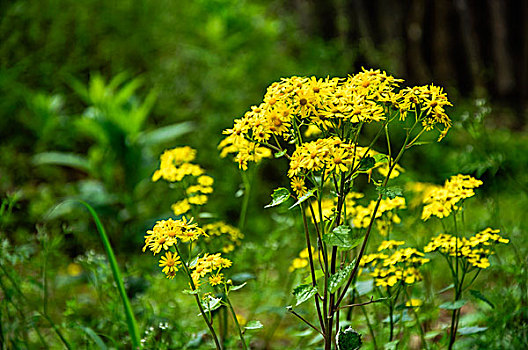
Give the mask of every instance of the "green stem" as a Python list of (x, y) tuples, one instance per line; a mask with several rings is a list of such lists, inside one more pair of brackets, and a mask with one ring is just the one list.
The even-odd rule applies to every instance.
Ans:
[(242, 204), (241, 212), (239, 220), (238, 229), (242, 232), (244, 231), (246, 220), (247, 213), (249, 204), (251, 189), (251, 182), (247, 173), (245, 172), (241, 172), (242, 177), (244, 186), (244, 196)]
[(408, 301), (409, 301), (411, 310), (412, 310), (414, 316), (416, 321), (416, 325), (418, 328), (420, 333), (420, 337), (422, 342), (422, 347), (426, 348), (424, 349), (429, 349), (429, 348), (425, 339), (424, 329), (423, 331), (417, 312), (412, 304), (412, 300), (406, 288), (404, 288), (404, 291)]
[[(199, 309), (202, 316), (207, 325), (215, 343), (217, 350), (221, 350), (223, 349), (219, 341), (215, 331), (212, 325), (212, 318), (210, 321), (207, 317), (197, 293), (195, 293), (194, 296)], [(185, 262), (182, 263), (183, 268), (189, 279), (192, 290), (196, 291), (197, 289), (195, 285), (190, 272)], [(181, 255), (176, 245), (172, 246), (175, 248), (177, 254), (181, 257)]]
[(112, 272), (114, 280), (115, 281), (124, 307), (126, 319), (132, 344), (134, 348), (139, 348), (141, 345), (138, 325), (134, 316), (130, 302), (126, 293), (122, 278), (114, 253), (106, 232), (95, 210), (87, 203), (81, 200), (75, 200), (84, 206), (90, 213), (94, 220), (106, 253)]
[(231, 302), (227, 294), (227, 290), (226, 292), (226, 300), (232, 315), (234, 321), (236, 325), (239, 335), (241, 341), (243, 346), (243, 349), (247, 350), (247, 346), (245, 341), (235, 312)]

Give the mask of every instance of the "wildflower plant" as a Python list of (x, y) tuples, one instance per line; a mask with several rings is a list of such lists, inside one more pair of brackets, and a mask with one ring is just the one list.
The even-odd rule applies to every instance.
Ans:
[[(458, 174), (445, 181), (444, 186), (440, 186), (430, 189), (423, 200), (424, 207), (421, 218), (425, 221), (434, 216), (440, 219), (445, 232), (434, 237), (430, 241), (424, 248), (425, 253), (436, 252), (443, 256), (449, 268), (453, 282), (454, 294), (454, 301), (441, 304), (440, 308), (451, 310), (452, 314), (448, 348), (452, 349), (455, 342), (460, 316), (460, 310), (467, 302), (463, 297), (463, 293), (469, 289), (482, 270), (490, 266), (489, 256), (494, 253), (494, 247), (500, 243), (506, 244), (510, 241), (499, 234), (500, 230), (489, 227), (468, 238), (464, 237), (460, 232), (464, 232), (465, 228), (464, 216), (464, 200), (475, 195), (474, 189), (480, 186), (484, 183), (468, 175)], [(487, 302), (485, 298), (479, 291), (471, 290), (472, 295)], [(444, 220), (452, 216), (453, 223), (450, 230)]]
[[(294, 291), (298, 304), (312, 299), (317, 313), (317, 324), (300, 316), (290, 307), (292, 313), (323, 336), (326, 350), (331, 348), (335, 329), (339, 337), (346, 333), (339, 328), (340, 305), (356, 277), (375, 222), (383, 211), (383, 200), (394, 200), (401, 192), (398, 188), (388, 187), (388, 182), (403, 170), (399, 163), (404, 153), (412, 147), (422, 144), (421, 137), (437, 129), (439, 133), (438, 142), (444, 137), (451, 126), (451, 122), (444, 109), (451, 105), (441, 87), (431, 85), (400, 88), (403, 80), (394, 78), (381, 70), (364, 70), (344, 78), (289, 77), (271, 84), (268, 88), (262, 102), (250, 108), (243, 117), (235, 120), (233, 127), (224, 131), (225, 137), (219, 145), (222, 157), (232, 153), (241, 170), (247, 170), (250, 163), (273, 157), (287, 160), (289, 164), (287, 176), (291, 189), (281, 188), (275, 190), (268, 208), (278, 205), (293, 197), (302, 217), (308, 264), (311, 277), (310, 283), (297, 286)], [(366, 208), (361, 209), (362, 216), (361, 225), (354, 221), (354, 206), (350, 206), (356, 179), (363, 174), (378, 191), (377, 198)], [(395, 135), (405, 135), (402, 140)]]
[[(155, 255), (160, 255), (159, 266), (168, 279), (174, 279), (177, 272), (182, 271), (188, 278), (190, 290), (185, 292), (194, 296), (201, 315), (206, 323), (213, 338), (217, 349), (223, 349), (223, 339), (219, 339), (213, 325), (213, 312), (222, 306), (226, 306), (231, 311), (243, 348), (247, 347), (237, 318), (229, 297), (230, 292), (239, 289), (243, 286), (233, 286), (232, 281), (225, 278), (224, 271), (232, 266), (232, 261), (222, 256), (222, 252), (226, 253), (232, 252), (241, 242), (244, 236), (238, 229), (222, 221), (199, 225), (194, 218), (200, 216), (200, 207), (207, 203), (208, 197), (213, 191), (214, 179), (206, 174), (204, 170), (199, 165), (192, 163), (196, 156), (196, 151), (190, 147), (184, 146), (164, 151), (160, 158), (160, 167), (154, 173), (152, 177), (153, 182), (163, 179), (169, 182), (173, 188), (179, 190), (180, 200), (171, 206), (173, 212), (177, 219), (170, 218), (158, 221), (151, 230), (147, 230), (143, 252), (149, 250)], [(222, 237), (221, 252), (215, 253), (203, 253), (203, 248), (209, 248), (217, 242)], [(202, 253), (194, 253), (200, 244)], [(224, 315), (227, 323), (227, 314)]]
[[(431, 260), (424, 257), (424, 253), (414, 248), (408, 247), (404, 248), (399, 246), (405, 245), (405, 241), (387, 240), (382, 242), (377, 249), (378, 252), (364, 255), (361, 260), (360, 265), (368, 275), (374, 279), (374, 283), (382, 300), (386, 305), (389, 311), (389, 322), (390, 330), (388, 342), (394, 341), (394, 312), (399, 305), (402, 312), (401, 320), (403, 317), (403, 312), (405, 308), (409, 308), (413, 311), (423, 344), (425, 344), (425, 335), (414, 307), (418, 305), (416, 299), (412, 299), (412, 292), (409, 292), (408, 288), (422, 280), (422, 276), (419, 270), (421, 266), (429, 262)], [(400, 297), (403, 297), (405, 303), (398, 305), (398, 304)]]

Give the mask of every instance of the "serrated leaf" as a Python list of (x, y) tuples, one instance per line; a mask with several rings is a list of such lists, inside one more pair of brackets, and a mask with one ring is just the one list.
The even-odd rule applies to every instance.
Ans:
[(361, 334), (359, 333), (349, 326), (345, 329), (339, 331), (336, 337), (337, 346), (338, 350), (355, 350), (359, 349), (362, 345)]
[(192, 295), (198, 294), (202, 291), (199, 289), (195, 289), (197, 290), (184, 290), (181, 292), (185, 294)]
[(287, 149), (285, 149), (281, 151), (274, 154), (275, 159), (276, 158), (279, 158), (283, 156), (287, 153)]
[(312, 284), (302, 284), (304, 285), (297, 286), (293, 291), (293, 295), (295, 296), (296, 300), (296, 305), (294, 306), (297, 306), (308, 300), (315, 295), (317, 291), (317, 287), (310, 285)]
[(380, 163), (385, 162), (388, 160), (388, 156), (385, 154), (377, 154), (373, 156), (374, 159), (376, 164)]
[(209, 296), (205, 298), (207, 299), (202, 300), (202, 305), (205, 313), (206, 312), (211, 312), (217, 309), (221, 306), (221, 303), (222, 299), (220, 298), (215, 298), (211, 296)]
[(488, 304), (491, 308), (495, 308), (494, 304), (488, 299), (479, 291), (477, 290), (470, 290), (470, 294), (474, 297)]
[(396, 197), (401, 197), (403, 196), (403, 192), (401, 188), (399, 187), (384, 187), (380, 186), (376, 188), (380, 194), (381, 193), (384, 198), (389, 197), (387, 198), (393, 199)]
[(464, 299), (460, 299), (460, 300), (448, 302), (444, 303), (439, 306), (440, 309), (453, 310), (459, 309), (464, 306), (467, 302), (468, 301)]
[(336, 272), (334, 275), (330, 276), (329, 281), (329, 289), (330, 293), (335, 293), (337, 290), (339, 288), (346, 282), (354, 266), (355, 261), (353, 261), (353, 262)]
[(335, 246), (346, 249), (351, 249), (359, 245), (363, 237), (360, 233), (354, 233), (349, 226), (342, 225), (337, 227), (331, 232), (323, 235), (323, 241), (330, 245)]
[(458, 329), (458, 333), (462, 335), (469, 335), (479, 333), (484, 331), (488, 329), (488, 327), (483, 327), (473, 326), (471, 327), (463, 327)]
[(305, 201), (309, 198), (312, 197), (317, 190), (316, 188), (311, 188), (313, 189), (308, 190), (308, 192), (304, 195), (298, 198), (297, 202), (292, 205), (292, 206), (288, 208), (291, 209), (295, 207)]
[(360, 160), (359, 167), (358, 171), (367, 171), (374, 167), (376, 163), (375, 158), (374, 158), (371, 156), (366, 156)]
[(244, 287), (247, 283), (248, 282), (244, 282), (243, 284), (235, 286), (233, 286), (228, 290), (231, 291), (235, 291), (239, 290)]
[(366, 281), (360, 281), (356, 282), (355, 287), (357, 292), (359, 296), (362, 296), (367, 294), (373, 291), (374, 287), (374, 279), (370, 279)]
[(267, 208), (279, 205), (283, 203), (289, 199), (290, 195), (290, 193), (288, 189), (284, 188), (278, 188), (276, 189), (275, 189), (272, 195), (272, 199), (271, 203), (265, 206), (264, 208)]
[(260, 329), (263, 328), (263, 324), (260, 321), (256, 320), (252, 320), (251, 322), (250, 320), (244, 328), (248, 330)]

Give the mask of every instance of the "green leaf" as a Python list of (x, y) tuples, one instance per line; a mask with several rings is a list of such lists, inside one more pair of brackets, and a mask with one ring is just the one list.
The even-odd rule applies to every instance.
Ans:
[(494, 304), (488, 299), (479, 291), (477, 290), (470, 290), (470, 294), (474, 297), (488, 304), (491, 308), (495, 308)]
[(360, 160), (359, 167), (358, 171), (367, 171), (374, 167), (376, 163), (376, 161), (374, 157), (370, 156), (366, 156)]
[(53, 165), (66, 166), (81, 170), (86, 172), (90, 172), (91, 168), (89, 161), (83, 156), (76, 154), (72, 153), (54, 152), (45, 152), (34, 155), (32, 159), (33, 164), (38, 165)]
[(154, 145), (171, 141), (181, 136), (194, 130), (196, 126), (193, 122), (181, 122), (183, 123), (174, 124), (156, 129), (152, 131), (142, 133), (138, 138), (138, 142), (145, 145)]
[(228, 290), (231, 291), (236, 291), (242, 289), (247, 283), (248, 282), (244, 282), (243, 284), (235, 286), (233, 286)]
[(395, 350), (399, 347), (398, 346), (400, 340), (394, 340), (390, 342), (384, 344), (384, 350)]
[[(204, 311), (205, 312), (211, 312), (217, 309), (221, 306), (221, 303), (222, 299), (220, 298), (216, 298), (209, 295), (205, 299), (201, 301)], [(199, 313), (198, 316), (200, 315)]]
[(259, 329), (263, 328), (263, 324), (260, 321), (256, 320), (252, 320), (251, 322), (250, 320), (244, 328), (248, 330), (252, 330)]
[(359, 349), (362, 345), (361, 334), (359, 333), (349, 326), (343, 330), (341, 328), (336, 337), (338, 350), (355, 350)]
[(373, 291), (374, 287), (374, 280), (372, 279), (368, 279), (370, 280), (356, 282), (355, 287), (357, 292), (359, 296), (362, 296), (367, 294)]
[(315, 295), (317, 291), (317, 287), (310, 285), (312, 284), (302, 284), (304, 285), (297, 286), (293, 291), (293, 295), (295, 296), (296, 300), (296, 306), (297, 306), (308, 300)]
[(488, 327), (483, 327), (473, 326), (471, 327), (466, 327), (460, 328), (458, 329), (458, 333), (462, 335), (468, 335), (475, 334), (481, 332), (482, 332), (488, 329)]
[(384, 187), (381, 186), (377, 187), (378, 192), (382, 194), (383, 198), (389, 197), (387, 198), (393, 199), (396, 197), (401, 197), (403, 196), (403, 192), (401, 188), (399, 187)]
[(285, 149), (281, 151), (274, 154), (275, 159), (276, 158), (279, 158), (283, 156), (287, 153), (287, 149)]
[(197, 290), (183, 290), (182, 293), (190, 295), (196, 295), (202, 292), (201, 291), (200, 289), (195, 289)]
[(346, 282), (354, 266), (355, 261), (354, 261), (338, 271), (329, 278), (329, 289), (330, 293), (335, 293), (337, 290), (339, 288)]
[(453, 288), (454, 288), (454, 284), (451, 284), (447, 286), (441, 290), (436, 293), (440, 294), (444, 292)]
[(444, 303), (439, 306), (440, 309), (453, 310), (459, 309), (464, 306), (467, 302), (467, 300), (461, 299), (460, 300), (449, 302)]
[[(318, 269), (314, 271), (316, 281), (317, 281), (324, 276), (324, 272), (321, 270)], [(310, 283), (310, 285), (312, 281), (312, 277), (310, 273), (308, 276), (304, 278), (302, 282), (306, 284)]]
[(317, 190), (316, 188), (312, 188), (304, 195), (298, 198), (297, 202), (292, 205), (292, 206), (288, 208), (291, 209), (295, 207), (305, 201), (309, 198), (312, 197)]
[(359, 245), (363, 237), (360, 233), (354, 233), (349, 226), (343, 225), (337, 227), (331, 232), (323, 235), (323, 241), (331, 245), (346, 249), (351, 249)]
[(388, 158), (389, 157), (385, 154), (377, 154), (373, 156), (374, 159), (376, 164), (381, 163), (387, 162)]
[(80, 325), (79, 324), (79, 328), (83, 331), (92, 339), (99, 349), (104, 350), (108, 349), (99, 335), (97, 335), (93, 329)]
[(284, 188), (278, 188), (276, 189), (275, 189), (272, 195), (272, 199), (271, 203), (265, 206), (264, 208), (267, 208), (279, 205), (283, 203), (289, 199), (290, 197), (290, 193), (288, 189)]

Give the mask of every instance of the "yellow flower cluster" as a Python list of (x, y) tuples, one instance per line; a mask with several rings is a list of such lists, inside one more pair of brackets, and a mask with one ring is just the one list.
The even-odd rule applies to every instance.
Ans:
[(432, 252), (436, 251), (448, 256), (457, 256), (467, 261), (471, 266), (484, 269), (490, 266), (488, 257), (493, 253), (492, 246), (497, 243), (502, 243), (506, 244), (510, 241), (497, 234), (501, 231), (497, 229), (486, 228), (486, 229), (469, 238), (460, 238), (447, 234), (441, 234), (433, 238), (424, 248), (424, 252)]
[[(179, 182), (184, 181), (186, 186), (185, 193), (185, 198), (173, 204), (171, 208), (175, 215), (179, 216), (184, 214), (191, 210), (192, 205), (198, 206), (206, 204), (208, 200), (207, 194), (211, 194), (213, 190), (212, 186), (214, 182), (213, 178), (205, 174), (205, 171), (198, 165), (190, 163), (196, 158), (196, 151), (187, 145), (183, 147), (179, 147), (165, 151), (160, 157), (160, 168), (156, 170), (152, 178), (154, 182), (162, 178), (170, 182)], [(189, 176), (193, 177), (193, 180), (188, 179)]]
[(206, 254), (202, 257), (197, 259), (196, 263), (194, 265), (190, 266), (192, 279), (194, 284), (194, 288), (199, 288), (201, 284), (201, 279), (209, 275), (208, 280), (209, 284), (213, 286), (225, 283), (224, 275), (221, 272), (222, 269), (228, 268), (232, 266), (232, 262), (228, 259), (221, 257), (221, 253), (211, 254)]
[(481, 186), (483, 182), (467, 175), (458, 174), (445, 181), (444, 186), (429, 191), (427, 197), (424, 198), (423, 202), (425, 205), (422, 214), (422, 220), (427, 221), (432, 215), (442, 218), (449, 216), (453, 210), (457, 210), (459, 206), (455, 205), (460, 201), (473, 196), (475, 193), (473, 189)]
[(172, 247), (177, 245), (178, 241), (183, 242), (193, 241), (206, 234), (196, 223), (192, 223), (192, 217), (189, 221), (183, 216), (181, 220), (176, 220), (170, 219), (158, 221), (152, 230), (148, 230), (145, 239), (145, 244), (143, 248), (144, 253), (148, 248), (155, 255), (159, 253), (163, 250), (166, 251), (164, 256), (162, 256), (159, 262), (159, 266), (164, 268), (161, 270), (166, 274), (168, 278), (174, 278), (176, 272), (181, 264), (180, 257), (175, 253), (170, 251)]
[(152, 181), (156, 182), (161, 178), (170, 182), (179, 182), (186, 176), (190, 175), (195, 176), (201, 176), (204, 172), (200, 166), (190, 163), (196, 158), (196, 151), (190, 147), (186, 146), (184, 147), (179, 147), (165, 151), (160, 157), (160, 168), (156, 170), (152, 177)]
[[(385, 218), (389, 221), (379, 220), (376, 221), (378, 228), (383, 235), (386, 231), (385, 226), (391, 223), (399, 224), (402, 221), (396, 213), (390, 212), (396, 209), (406, 209), (405, 198), (403, 197), (396, 197), (392, 199), (388, 198), (381, 200), (379, 207), (376, 213), (376, 218), (379, 219), (385, 214)], [(369, 223), (377, 201), (371, 201), (367, 207), (357, 205), (349, 209), (349, 214), (352, 219), (353, 226), (357, 228), (367, 228)]]
[(368, 268), (370, 271), (369, 275), (373, 277), (377, 286), (388, 287), (392, 287), (398, 284), (403, 284), (410, 285), (421, 280), (421, 275), (418, 268), (430, 260), (425, 258), (423, 253), (414, 248), (403, 248), (395, 249), (406, 242), (390, 240), (391, 241), (383, 241), (378, 248), (378, 253), (369, 254), (362, 257), (360, 262), (360, 266)]
[[(292, 139), (302, 142), (299, 137), (303, 127), (312, 135), (324, 131), (335, 130), (347, 125), (354, 125), (361, 123), (379, 122), (385, 120), (389, 110), (400, 114), (400, 119), (404, 120), (409, 112), (414, 113), (425, 129), (430, 130), (440, 123), (444, 126), (442, 137), (452, 125), (443, 107), (451, 105), (442, 89), (433, 85), (402, 89), (397, 91), (402, 80), (393, 77), (380, 70), (364, 70), (360, 73), (343, 78), (292, 77), (283, 79), (270, 85), (264, 97), (263, 102), (247, 111), (243, 117), (234, 121), (233, 128), (223, 131), (226, 136), (219, 146), (222, 156), (235, 152), (235, 159), (241, 169), (246, 170), (248, 162), (257, 162), (264, 158), (271, 156), (270, 144), (274, 141), (277, 145), (273, 148), (283, 150), (279, 140), (288, 141)], [(346, 161), (351, 154), (347, 149), (337, 148), (336, 154), (330, 155), (338, 160), (332, 168), (339, 172), (346, 171), (347, 165)], [(316, 168), (321, 165), (316, 159), (302, 165)], [(318, 149), (309, 149), (308, 152), (313, 155)], [(339, 162), (340, 157), (345, 162)], [(309, 147), (316, 148), (315, 144)]]
[(213, 237), (227, 237), (228, 243), (223, 245), (222, 250), (224, 253), (228, 253), (234, 250), (235, 246), (239, 246), (241, 244), (241, 240), (244, 238), (244, 234), (240, 232), (239, 229), (227, 224), (222, 221), (220, 221), (213, 223), (203, 226), (204, 230), (208, 236), (205, 240), (209, 243)]
[[(307, 247), (300, 252), (298, 257), (293, 260), (291, 266), (289, 267), (289, 271), (291, 272), (298, 269), (301, 269), (308, 266), (309, 262), (309, 258), (308, 249)], [(319, 258), (314, 247), (312, 247), (312, 256), (315, 261)]]

